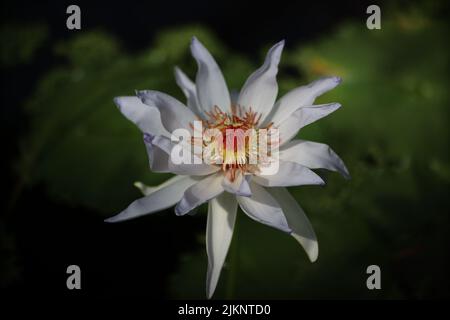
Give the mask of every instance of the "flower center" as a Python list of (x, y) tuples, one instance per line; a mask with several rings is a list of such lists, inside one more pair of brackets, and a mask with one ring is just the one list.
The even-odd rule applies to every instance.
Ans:
[(254, 173), (259, 171), (258, 166), (267, 159), (260, 153), (265, 150), (264, 144), (271, 145), (267, 138), (267, 130), (273, 125), (271, 124), (263, 128), (259, 128), (259, 124), (262, 114), (253, 111), (251, 107), (247, 110), (239, 106), (232, 106), (232, 114), (224, 113), (219, 107), (215, 106), (213, 110), (206, 113), (208, 119), (202, 121), (202, 142), (203, 152), (202, 157), (205, 162), (214, 165), (219, 165), (229, 179), (233, 182), (239, 170), (241, 174), (250, 173)]

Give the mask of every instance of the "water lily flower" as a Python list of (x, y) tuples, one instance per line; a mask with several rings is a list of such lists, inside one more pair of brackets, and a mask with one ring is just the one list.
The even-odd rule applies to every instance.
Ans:
[[(175, 206), (176, 215), (187, 214), (202, 204), (208, 202), (206, 237), (206, 247), (208, 258), (206, 293), (208, 299), (213, 295), (231, 242), (238, 206), (252, 219), (292, 235), (304, 249), (312, 263), (318, 258), (318, 243), (312, 227), (303, 210), (285, 187), (307, 185), (323, 185), (325, 181), (311, 169), (323, 168), (338, 172), (348, 179), (349, 173), (341, 158), (328, 146), (321, 143), (294, 139), (300, 129), (340, 108), (340, 103), (313, 105), (316, 97), (336, 87), (342, 80), (337, 77), (322, 78), (308, 85), (293, 89), (277, 101), (278, 86), (276, 78), (284, 41), (277, 43), (269, 50), (262, 66), (250, 75), (236, 99), (232, 99), (221, 70), (209, 51), (194, 37), (190, 45), (191, 52), (199, 66), (194, 83), (179, 68), (175, 68), (175, 79), (187, 99), (186, 105), (169, 95), (156, 91), (138, 91), (135, 96), (118, 97), (113, 99), (123, 115), (137, 125), (143, 133), (151, 170), (158, 172), (170, 172), (177, 175), (155, 188), (137, 184), (145, 196), (135, 201), (117, 215), (104, 221), (118, 222), (157, 212)], [(223, 153), (232, 157), (225, 156), (221, 164), (205, 161), (190, 163), (176, 163), (171, 156), (173, 149), (182, 143), (171, 140), (171, 133), (182, 127), (193, 134), (193, 122), (201, 120), (205, 127), (223, 132), (227, 129), (244, 128), (258, 130), (265, 128), (277, 128), (279, 133), (278, 170), (275, 174), (265, 175), (261, 166), (244, 162), (248, 154), (247, 149), (241, 150), (241, 161), (234, 157), (240, 150), (223, 148)], [(200, 141), (201, 145), (208, 148), (210, 142)]]

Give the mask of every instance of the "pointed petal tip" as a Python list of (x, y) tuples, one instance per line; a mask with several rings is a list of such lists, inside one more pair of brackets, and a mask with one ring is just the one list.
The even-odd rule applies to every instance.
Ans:
[(332, 89), (341, 83), (342, 83), (343, 79), (339, 76), (324, 76), (311, 83), (310, 85), (313, 84), (320, 82), (327, 81), (325, 82), (331, 83), (329, 82), (333, 82), (336, 84), (330, 88), (325, 91), (327, 91)]
[(206, 56), (210, 54), (209, 53), (208, 51), (202, 43), (194, 36), (195, 37), (192, 37), (190, 45), (190, 50), (192, 55), (197, 61), (197, 63), (200, 63), (202, 61), (202, 57), (206, 55)]
[(312, 252), (308, 253), (308, 257), (311, 263), (313, 263), (317, 261), (318, 257), (318, 245), (317, 245)]
[(121, 108), (120, 97), (115, 97), (113, 100), (114, 103), (119, 110), (121, 110)]
[(285, 39), (283, 39), (281, 40), (276, 43), (271, 47), (270, 51), (272, 51), (276, 50), (280, 48), (282, 49), (284, 47), (285, 43)]
[(210, 275), (208, 272), (207, 276), (206, 287), (206, 297), (209, 301), (211, 299), (214, 294), (216, 287), (217, 286), (213, 286), (211, 282), (210, 284)]
[(173, 71), (176, 78), (181, 72), (181, 69), (177, 66), (174, 66)]
[(319, 246), (317, 241), (314, 241), (314, 245), (312, 250), (309, 252), (308, 257), (310, 259), (311, 263), (313, 263), (317, 261), (319, 253)]
[(139, 189), (143, 188), (144, 186), (144, 184), (142, 183), (143, 182), (137, 181), (133, 183), (133, 186)]
[[(182, 69), (177, 66), (175, 66), (174, 69), (174, 74), (176, 81), (177, 85), (181, 88), (183, 92), (186, 90), (187, 90), (188, 83), (191, 83), (191, 81), (187, 76), (182, 70)], [(195, 86), (194, 84), (191, 85)]]
[(180, 67), (176, 66), (174, 68), (174, 73), (177, 80), (178, 82), (178, 79), (182, 78), (186, 78), (187, 77), (185, 73), (184, 73)]
[(351, 180), (352, 178), (350, 173), (347, 167), (344, 162), (343, 160), (338, 157), (340, 161), (340, 164), (338, 172), (347, 180)]
[(286, 39), (283, 39), (277, 43), (276, 44), (275, 46), (280, 46), (284, 47), (286, 41), (284, 40)]
[(190, 47), (193, 55), (194, 53), (195, 52), (197, 48), (202, 47), (203, 47), (202, 43), (200, 42), (196, 36), (194, 36), (191, 38)]
[(318, 174), (312, 170), (311, 169), (307, 170), (312, 174), (311, 178), (312, 178), (311, 184), (313, 185), (324, 186), (326, 185), (326, 183), (324, 179)]
[(115, 216), (111, 217), (103, 220), (105, 221), (103, 222), (110, 223), (114, 223), (119, 221), (116, 219), (115, 220)]
[(328, 109), (331, 110), (328, 114), (330, 114), (342, 107), (343, 106), (339, 103), (329, 103), (331, 104), (322, 105), (326, 108), (330, 108)]
[(312, 185), (325, 186), (326, 184), (325, 180), (318, 174), (312, 170), (307, 167), (304, 168), (307, 170), (308, 176), (307, 181), (304, 181), (304, 185)]
[(284, 47), (285, 43), (285, 40), (282, 40), (280, 41), (271, 47), (268, 53), (267, 57), (273, 59), (276, 64), (278, 64), (281, 58), (282, 51)]
[(341, 173), (343, 177), (347, 180), (351, 180), (352, 178), (348, 170), (344, 164), (344, 167), (342, 173)]
[(319, 248), (317, 240), (309, 239), (302, 237), (297, 234), (291, 234), (301, 245), (304, 249), (307, 256), (311, 263), (313, 263), (318, 260)]

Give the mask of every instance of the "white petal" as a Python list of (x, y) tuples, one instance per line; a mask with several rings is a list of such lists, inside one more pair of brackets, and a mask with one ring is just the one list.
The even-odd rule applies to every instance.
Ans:
[(290, 91), (286, 94), (275, 104), (272, 117), (270, 115), (270, 122), (279, 123), (290, 117), (291, 114), (301, 107), (314, 105), (313, 104), (316, 98), (326, 92), (336, 87), (341, 82), (341, 78), (337, 77), (327, 77), (315, 81), (305, 86), (299, 87)]
[(325, 185), (324, 181), (315, 173), (310, 169), (305, 166), (299, 164), (294, 162), (286, 161), (279, 161), (279, 167), (277, 173), (273, 174), (273, 170), (269, 168), (260, 168), (261, 172), (253, 177), (253, 181), (263, 186), (269, 187), (282, 186), (316, 185)]
[(301, 128), (324, 117), (338, 109), (341, 105), (338, 103), (331, 103), (329, 104), (317, 105), (299, 108), (286, 119), (280, 123), (275, 125), (279, 130), (280, 146), (289, 141), (295, 136)]
[(176, 183), (185, 178), (185, 176), (182, 176), (176, 175), (163, 183), (157, 186), (149, 186), (139, 181), (135, 182), (134, 185), (137, 188), (141, 191), (143, 195), (147, 196), (174, 183)]
[(197, 96), (196, 88), (195, 84), (191, 81), (183, 71), (177, 67), (175, 67), (175, 76), (177, 85), (180, 87), (187, 99), (187, 105), (197, 116), (202, 117), (204, 116), (199, 107)]
[(208, 299), (211, 298), (214, 292), (231, 242), (236, 217), (237, 207), (236, 197), (228, 193), (223, 193), (216, 198), (210, 200), (209, 203), (206, 236), (206, 247), (208, 259), (208, 268), (206, 284), (206, 294)]
[(150, 170), (156, 172), (170, 172), (169, 163), (169, 154), (159, 146), (153, 143), (154, 137), (150, 134), (146, 133), (144, 136), (144, 141), (148, 157)]
[(240, 93), (238, 101), (238, 105), (247, 109), (251, 107), (253, 110), (261, 114), (261, 121), (263, 121), (270, 112), (275, 102), (278, 91), (278, 86), (276, 78), (277, 73), (282, 51), (284, 46), (284, 40), (274, 45), (268, 52), (264, 64), (252, 74), (249, 77), (245, 83)]
[(251, 196), (251, 192), (250, 187), (248, 182), (250, 177), (249, 175), (245, 176), (243, 175), (241, 171), (237, 171), (234, 181), (230, 181), (230, 179), (226, 176), (224, 176), (222, 183), (222, 185), (227, 192), (241, 196)]
[(286, 188), (272, 188), (267, 189), (280, 205), (285, 215), (289, 226), (292, 230), (291, 234), (302, 246), (306, 252), (311, 262), (317, 261), (318, 253), (318, 243), (313, 229), (309, 220), (302, 209)]
[(144, 91), (139, 91), (137, 94), (144, 104), (156, 107), (159, 111), (161, 115), (161, 120), (165, 129), (171, 133), (177, 129), (186, 129), (192, 132), (192, 130), (190, 126), (193, 121), (197, 120), (196, 115), (188, 108), (176, 99), (166, 94), (157, 91), (148, 90)]
[(233, 88), (230, 92), (230, 96), (231, 102), (232, 105), (236, 105), (238, 103), (239, 95), (240, 94), (238, 90), (234, 89)]
[(205, 47), (199, 42), (197, 38), (193, 37), (190, 48), (191, 48), (191, 52), (198, 65), (198, 69), (196, 77), (196, 87), (198, 100), (202, 109), (208, 112), (213, 110), (214, 106), (217, 106), (225, 112), (230, 113), (231, 111), (230, 95), (225, 81), (221, 71), (215, 60)]
[(340, 158), (329, 146), (325, 144), (302, 140), (292, 140), (284, 145), (280, 151), (279, 156), (281, 160), (290, 161), (298, 163), (312, 169), (324, 168), (329, 170), (336, 171), (343, 175), (345, 178), (349, 179), (350, 175), (344, 163)]
[(250, 183), (250, 187), (252, 193), (251, 197), (245, 197), (237, 196), (238, 203), (243, 211), (251, 218), (259, 222), (270, 226), (285, 232), (290, 232), (292, 231), (289, 226), (280, 206), (276, 200), (262, 187), (254, 183)]
[(144, 215), (160, 211), (168, 208), (176, 204), (182, 197), (186, 189), (187, 189), (199, 181), (187, 176), (180, 179), (171, 179), (169, 184), (145, 197), (139, 199), (130, 204), (127, 208), (117, 215), (105, 220), (107, 222), (117, 222), (132, 219)]
[(146, 105), (136, 96), (125, 96), (114, 98), (114, 102), (119, 109), (122, 114), (128, 119), (137, 125), (141, 131), (145, 133), (149, 133), (155, 135), (160, 135), (171, 136), (164, 127), (163, 127), (160, 114), (157, 108)]
[(215, 197), (222, 193), (224, 189), (221, 184), (223, 177), (223, 173), (217, 173), (204, 178), (195, 184), (190, 187), (185, 191), (183, 196), (180, 201), (175, 208), (175, 213), (178, 215), (183, 215), (187, 213), (193, 209)]
[(173, 162), (169, 161), (169, 170), (170, 172), (175, 174), (184, 175), (203, 176), (211, 174), (220, 170), (220, 168), (203, 163), (201, 164), (174, 164)]
[[(208, 175), (215, 172), (219, 171), (221, 169), (217, 166), (209, 165), (194, 155), (191, 156), (192, 163), (174, 163), (171, 158), (172, 149), (179, 145), (183, 147), (183, 151), (191, 155), (191, 150), (189, 150), (187, 146), (181, 142), (179, 143), (172, 142), (169, 138), (161, 136), (155, 136), (151, 141), (153, 146), (158, 148), (164, 152), (167, 156), (167, 171), (163, 172), (171, 172), (175, 174), (184, 175), (190, 175), (197, 176)], [(164, 160), (163, 156), (161, 156), (160, 159)]]

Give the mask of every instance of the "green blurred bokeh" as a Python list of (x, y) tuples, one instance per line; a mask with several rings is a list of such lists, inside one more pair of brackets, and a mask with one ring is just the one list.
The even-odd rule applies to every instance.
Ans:
[[(447, 25), (431, 19), (418, 11), (403, 12), (383, 18), (382, 30), (369, 31), (359, 22), (339, 26), (334, 33), (308, 44), (287, 43), (279, 73), (280, 94), (322, 76), (337, 75), (343, 78), (343, 84), (319, 99), (318, 103), (339, 101), (343, 106), (338, 112), (301, 130), (299, 137), (328, 144), (343, 158), (353, 178), (348, 182), (335, 173), (319, 172), (327, 181), (327, 187), (302, 187), (290, 189), (310, 218), (319, 240), (320, 252), (318, 262), (311, 264), (297, 242), (287, 235), (251, 221), (242, 213), (238, 214), (237, 229), (216, 295), (217, 298), (418, 298), (448, 296), (448, 245), (450, 164), (449, 159), (449, 114), (448, 41)], [(54, 49), (66, 62), (49, 71), (39, 82), (37, 89), (26, 104), (26, 113), (31, 118), (30, 132), (22, 142), (21, 158), (17, 159), (16, 170), (20, 178), (14, 190), (19, 194), (23, 187), (43, 183), (51, 196), (61, 202), (93, 208), (105, 217), (115, 214), (140, 195), (132, 185), (137, 180), (155, 186), (170, 176), (149, 172), (141, 134), (114, 106), (112, 99), (116, 96), (133, 94), (135, 89), (153, 89), (166, 92), (184, 101), (181, 91), (174, 85), (173, 68), (176, 64), (193, 77), (196, 67), (188, 52), (189, 39), (195, 34), (208, 47), (221, 66), (230, 88), (239, 89), (249, 74), (261, 63), (264, 53), (251, 59), (230, 50), (206, 28), (186, 26), (161, 32), (146, 51), (135, 54), (124, 52), (114, 37), (102, 32), (85, 32), (74, 39), (57, 45)], [(170, 292), (173, 298), (203, 298), (207, 263), (203, 234), (199, 234), (198, 249), (180, 258), (178, 270), (171, 278)], [(2, 39), (19, 39), (2, 45), (1, 60), (4, 66), (28, 61), (46, 36), (45, 25), (32, 27), (35, 35), (24, 34), (22, 27), (8, 26), (1, 28)], [(382, 268), (383, 291), (368, 291), (365, 285), (365, 267), (375, 263)], [(194, 219), (206, 221), (203, 208)]]

